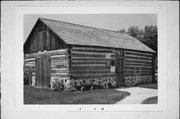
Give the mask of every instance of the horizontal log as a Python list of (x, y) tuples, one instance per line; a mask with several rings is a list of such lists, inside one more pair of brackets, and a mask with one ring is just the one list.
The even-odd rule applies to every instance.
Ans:
[(134, 57), (135, 56), (131, 57), (133, 56), (125, 56), (125, 59), (129, 59), (142, 60), (152, 60), (152, 58), (150, 57), (145, 58), (141, 57), (136, 57), (138, 56)]
[(123, 71), (128, 72), (137, 72), (135, 71), (142, 72), (152, 72), (152, 70), (151, 69), (147, 70), (140, 70), (142, 69), (136, 70), (126, 69)]
[(68, 49), (58, 49), (60, 50), (56, 50), (48, 51), (47, 54), (49, 54), (50, 56), (57, 55), (64, 55), (62, 54), (67, 55), (68, 53)]
[(127, 66), (141, 66), (148, 67), (152, 67), (152, 63), (133, 63), (125, 62), (126, 63), (123, 65)]
[(153, 54), (151, 53), (145, 53), (133, 51), (125, 51), (125, 56), (129, 54), (133, 55), (146, 56), (153, 56)]
[(114, 53), (104, 52), (96, 52), (82, 51), (73, 51), (72, 49), (71, 54), (76, 54), (89, 55), (107, 55), (105, 54), (116, 55)]
[(152, 70), (141, 70), (141, 73), (152, 73)]
[(104, 58), (102, 59), (71, 59), (71, 62), (106, 62), (106, 59)]
[(54, 64), (68, 64), (70, 62), (66, 60), (53, 60), (49, 63)]
[(69, 65), (52, 65), (49, 67), (54, 68), (69, 68)]
[(51, 72), (51, 74), (56, 75), (58, 75), (69, 76), (69, 73), (67, 71), (66, 73), (62, 72)]
[(95, 74), (81, 75), (72, 75), (72, 79), (76, 80), (81, 79), (88, 79), (97, 78), (110, 77), (115, 77), (116, 76), (115, 73), (108, 73), (106, 74)]
[(82, 65), (80, 64), (86, 64), (84, 65), (89, 64), (89, 65), (92, 64), (104, 64), (105, 66), (106, 62), (107, 61), (99, 62), (101, 61), (96, 61), (92, 62), (94, 61), (88, 62), (78, 62), (72, 61), (71, 64), (74, 65), (80, 65), (78, 64)]
[(75, 70), (71, 71), (72, 76), (73, 75), (86, 74), (98, 74), (107, 73), (111, 73), (110, 70), (78, 70), (74, 71)]
[(71, 55), (69, 56), (74, 57), (99, 57), (97, 58), (101, 57), (99, 58), (105, 58), (105, 55), (101, 54), (103, 55), (99, 54), (79, 54), (71, 53)]
[(82, 60), (105, 60), (107, 58), (103, 57), (71, 57), (71, 60), (79, 60), (77, 59)]
[(35, 58), (25, 58), (24, 61), (27, 62), (35, 61)]
[(37, 53), (33, 53), (29, 54), (25, 54), (24, 56), (24, 59), (33, 58), (37, 57), (39, 54)]
[(130, 63), (134, 63), (143, 64), (141, 63), (147, 64), (145, 63), (149, 64), (152, 64), (152, 61), (147, 61), (143, 60), (145, 61), (141, 60), (142, 61), (138, 60), (125, 60), (125, 64), (126, 62), (127, 64)]
[(141, 70), (152, 70), (152, 66), (151, 68), (147, 67), (141, 67)]
[(51, 70), (61, 70), (65, 71), (65, 70), (69, 71), (69, 69), (67, 68), (59, 68), (51, 67)]
[(100, 48), (86, 47), (74, 47), (76, 46), (72, 47), (72, 51), (83, 51), (96, 52), (108, 52), (113, 53), (114, 50), (112, 49)]
[(71, 71), (76, 70), (110, 70), (110, 68), (105, 66), (71, 66)]
[(125, 78), (129, 76), (152, 76), (152, 74), (130, 74), (126, 73), (125, 76)]
[(67, 55), (62, 55), (60, 56), (56, 57), (58, 56), (54, 57), (51, 57), (51, 60), (68, 60), (69, 59)]
[(35, 67), (35, 64), (26, 64), (23, 66), (34, 67)]
[(58, 57), (67, 57), (69, 55), (64, 54), (60, 54), (58, 55), (52, 55), (51, 58)]
[(152, 71), (152, 67), (133, 67), (125, 66), (125, 69), (128, 69), (126, 70), (131, 69), (138, 69), (136, 70), (140, 69), (138, 70), (147, 69), (151, 69)]
[(60, 78), (65, 77), (63, 78), (68, 77), (69, 77), (69, 74), (56, 73), (51, 73), (51, 77), (62, 77)]
[[(62, 70), (61, 68), (57, 68), (56, 70), (56, 68), (52, 68), (51, 71), (53, 73), (69, 73), (69, 72), (68, 68), (67, 70)], [(65, 69), (64, 67), (63, 69)]]
[(35, 64), (35, 61), (25, 61), (24, 64)]
[(152, 71), (152, 70), (126, 70), (123, 72), (127, 73), (131, 73), (134, 74), (137, 73), (139, 74), (150, 73), (151, 75)]
[(69, 73), (50, 73), (53, 75), (69, 75)]
[(125, 57), (133, 57), (137, 58), (135, 57), (142, 58), (148, 58), (152, 59), (152, 56), (146, 56), (140, 55), (130, 54), (126, 54)]
[(66, 65), (70, 63), (66, 60), (58, 61), (59, 60), (55, 60), (50, 62), (52, 63), (50, 64), (57, 64), (60, 65), (58, 64), (62, 65)]
[(54, 63), (60, 63), (60, 64), (64, 63), (68, 63), (70, 61), (65, 59), (61, 60), (53, 59), (49, 62)]
[(35, 62), (24, 62), (25, 66), (26, 64), (30, 64), (35, 65)]
[(106, 64), (71, 64), (71, 67), (76, 66), (84, 66), (88, 67), (93, 66), (104, 66), (105, 68)]
[(57, 55), (68, 55), (68, 52), (67, 51), (69, 50), (65, 49), (59, 49), (61, 50), (56, 50), (44, 52), (35, 53), (27, 54), (24, 55), (24, 58), (34, 58), (40, 55), (46, 54), (50, 56)]
[(125, 69), (125, 71), (152, 71), (152, 69)]
[(143, 60), (139, 59), (125, 59), (125, 61), (129, 62), (133, 61), (144, 62), (152, 62), (152, 60), (145, 60), (141, 59)]
[(131, 72), (132, 71), (138, 73), (148, 72), (152, 72), (152, 70), (148, 69), (150, 70), (125, 70), (125, 72)]

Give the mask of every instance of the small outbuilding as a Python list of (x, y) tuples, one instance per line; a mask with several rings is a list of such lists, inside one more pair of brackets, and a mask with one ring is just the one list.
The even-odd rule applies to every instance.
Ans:
[(103, 86), (104, 88), (120, 86), (133, 86), (137, 85), (141, 83), (150, 83), (154, 78), (155, 73), (154, 72), (154, 56), (155, 52), (144, 44), (132, 37), (127, 34), (113, 31), (86, 26), (69, 23), (47, 19), (39, 18), (36, 23), (25, 42), (24, 47), (24, 71), (28, 78), (28, 84), (45, 88), (54, 88), (55, 84), (59, 82), (63, 84), (63, 88), (67, 89), (71, 86), (88, 85), (90, 84)]

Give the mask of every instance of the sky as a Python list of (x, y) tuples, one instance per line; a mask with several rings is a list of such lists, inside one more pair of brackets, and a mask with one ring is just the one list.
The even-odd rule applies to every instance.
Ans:
[(106, 29), (116, 31), (124, 28), (125, 29), (127, 30), (130, 26), (137, 26), (140, 28), (144, 28), (144, 26), (149, 25), (157, 25), (157, 15), (155, 14), (55, 14), (51, 15), (45, 14), (42, 15), (38, 14), (34, 14), (36, 15), (30, 14), (32, 15), (24, 15), (24, 41), (26, 40), (29, 34), (36, 22), (39, 17), (51, 19), (61, 21), (78, 24), (98, 28)]

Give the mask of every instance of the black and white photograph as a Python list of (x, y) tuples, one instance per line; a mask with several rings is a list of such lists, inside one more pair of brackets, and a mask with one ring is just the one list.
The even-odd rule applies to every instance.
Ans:
[(178, 119), (179, 117), (179, 34), (179, 4), (176, 2), (166, 2), (148, 1), (144, 2), (132, 1), (134, 2), (118, 1), (107, 2), (99, 1), (56, 1), (50, 2), (46, 1), (26, 2), (21, 1), (13, 2), (3, 1), (1, 5), (1, 56), (1, 63), (0, 67), (1, 77), (1, 117), (3, 119), (47, 119), (51, 118), (55, 119), (64, 118), (69, 119), (76, 118), (80, 119), (84, 118), (93, 119), (97, 118), (110, 119)]
[(157, 89), (158, 91), (157, 52), (158, 35), (157, 18), (157, 14), (86, 14), (58, 15), (24, 15), (24, 86), (24, 104), (157, 104), (158, 100)]

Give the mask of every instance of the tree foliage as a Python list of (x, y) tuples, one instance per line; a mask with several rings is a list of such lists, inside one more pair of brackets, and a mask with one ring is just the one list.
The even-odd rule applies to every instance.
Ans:
[(137, 39), (152, 49), (157, 52), (157, 26), (152, 26), (152, 25), (150, 26), (145, 26), (144, 29), (141, 29), (137, 26), (130, 26), (128, 30), (127, 29), (127, 33), (125, 29), (118, 30), (120, 31), (117, 32), (126, 33)]
[(123, 33), (126, 33), (126, 31), (123, 27), (123, 29), (121, 29), (117, 32)]

